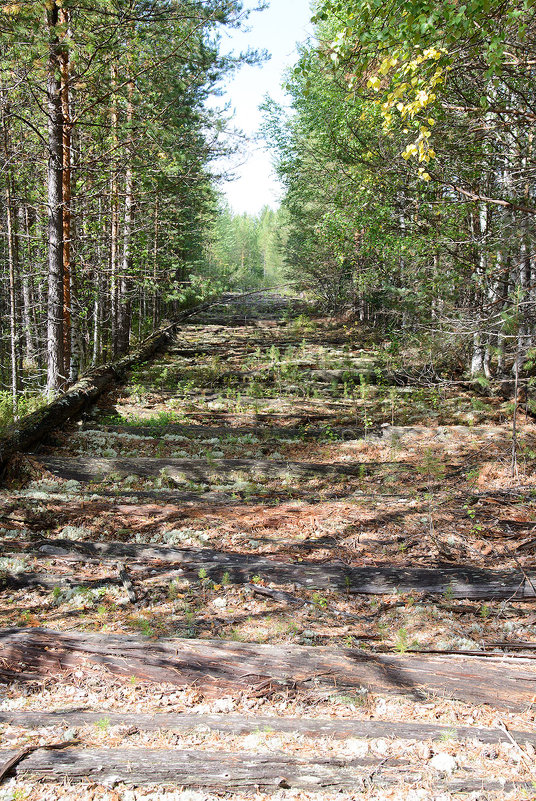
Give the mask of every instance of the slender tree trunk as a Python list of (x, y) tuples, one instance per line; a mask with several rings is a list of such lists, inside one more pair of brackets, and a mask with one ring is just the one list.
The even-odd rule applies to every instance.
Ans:
[(11, 382), (12, 408), (14, 417), (16, 417), (18, 409), (19, 379), (17, 316), (17, 294), (16, 279), (18, 258), (15, 215), (13, 208), (13, 178), (11, 169), (9, 165), (11, 160), (7, 113), (5, 94), (3, 89), (0, 93), (2, 134), (4, 154), (6, 167), (5, 172), (5, 192), (6, 212), (8, 255), (9, 295), (10, 343)]
[[(112, 141), (112, 156), (110, 198), (111, 225), (110, 232), (110, 295), (111, 317), (111, 349), (114, 356), (117, 352), (118, 295), (117, 276), (119, 236), (118, 180), (117, 170), (118, 124), (118, 116), (115, 93), (112, 98), (111, 117)], [(117, 82), (117, 66), (113, 64), (111, 70), (112, 89), (114, 93)]]
[(49, 152), (47, 181), (48, 193), (48, 286), (47, 313), (47, 392), (51, 395), (61, 387), (63, 372), (63, 199), (62, 195), (63, 151), (63, 123), (59, 56), (61, 51), (57, 31), (59, 16), (59, 8), (56, 2), (52, 2), (47, 9), (47, 15), (50, 39), (47, 75), (48, 146)]
[(127, 154), (127, 165), (125, 179), (125, 191), (123, 233), (123, 251), (122, 268), (119, 289), (119, 297), (118, 344), (117, 348), (119, 356), (128, 352), (131, 321), (130, 276), (132, 269), (132, 235), (133, 213), (133, 174), (132, 167), (133, 145), (132, 134), (133, 112), (133, 82), (129, 80), (128, 87), (127, 120), (128, 132), (128, 138), (126, 146)]
[[(69, 69), (69, 56), (67, 48), (63, 47), (60, 56), (61, 82), (62, 130), (62, 160), (63, 170), (62, 174), (63, 220), (63, 361), (63, 375), (66, 377), (70, 376), (71, 370), (71, 230), (71, 137)], [(69, 12), (62, 9), (61, 14), (62, 25), (69, 26)]]
[(481, 202), (479, 210), (478, 222), (471, 213), (471, 231), (473, 238), (477, 243), (477, 266), (478, 284), (475, 290), (475, 329), (473, 335), (473, 347), (471, 361), (471, 377), (483, 375), (489, 378), (489, 358), (486, 362), (486, 352), (488, 347), (487, 336), (482, 332), (483, 323), (482, 312), (484, 288), (487, 270), (487, 258), (486, 241), (489, 222), (487, 205)]
[(35, 363), (36, 355), (36, 350), (33, 333), (32, 310), (32, 296), (29, 276), (28, 271), (32, 262), (32, 250), (30, 240), (30, 234), (29, 213), (27, 205), (24, 209), (21, 205), (19, 208), (19, 230), (24, 231), (24, 235), (26, 242), (24, 249), (24, 258), (21, 254), (20, 259), (21, 266), (27, 259), (27, 264), (20, 272), (20, 277), (22, 301), (22, 319), (24, 335), (25, 351), (25, 357), (28, 364), (31, 365)]
[(154, 217), (153, 238), (153, 287), (152, 291), (153, 297), (153, 313), (152, 318), (153, 330), (156, 329), (158, 322), (158, 285), (157, 281), (158, 277), (158, 246), (159, 224), (159, 201), (158, 194), (156, 194), (155, 199)]
[[(102, 303), (103, 297), (102, 275), (101, 271), (97, 268), (94, 281), (93, 327), (92, 336), (92, 365), (97, 364), (101, 350)], [(100, 231), (102, 228), (102, 198), (98, 197), (98, 225)], [(96, 256), (97, 264), (99, 264), (102, 254), (100, 240), (96, 248)]]

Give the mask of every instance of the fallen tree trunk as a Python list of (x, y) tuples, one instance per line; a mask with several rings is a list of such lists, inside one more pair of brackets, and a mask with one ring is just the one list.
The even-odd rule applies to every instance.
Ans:
[(32, 753), (40, 749), (61, 750), (78, 744), (77, 740), (71, 740), (62, 742), (43, 745), (29, 745), (16, 752), (6, 760), (0, 768), (0, 785), (5, 777), (11, 773), (17, 766), (21, 762), (25, 759)]
[[(78, 555), (81, 562), (92, 556), (101, 560), (127, 559), (132, 567), (132, 562), (159, 562), (168, 565), (177, 565), (176, 576), (197, 580), (201, 569), (206, 570), (206, 577), (220, 584), (225, 573), (229, 581), (239, 584), (249, 583), (255, 575), (268, 582), (297, 585), (308, 589), (321, 590), (337, 589), (352, 594), (383, 595), (395, 592), (409, 593), (413, 591), (425, 594), (477, 600), (510, 598), (527, 599), (535, 597), (536, 575), (517, 571), (496, 571), (468, 566), (440, 565), (434, 568), (413, 568), (382, 566), (350, 567), (339, 564), (320, 563), (304, 560), (295, 563), (279, 561), (255, 555), (221, 551), (205, 548), (178, 548), (169, 546), (122, 543), (85, 542), (65, 540), (42, 540), (25, 549), (26, 553), (38, 552), (44, 556), (71, 557)], [(26, 585), (43, 586), (83, 583), (73, 578), (34, 573), (8, 576), (4, 579), (13, 587)], [(166, 580), (173, 578), (166, 566)], [(156, 578), (159, 573), (151, 571), (150, 578)], [(9, 549), (9, 540), (4, 546)], [(136, 571), (131, 577), (136, 580)]]
[(167, 640), (154, 641), (140, 637), (62, 632), (36, 628), (13, 628), (0, 631), (0, 658), (6, 669), (14, 672), (32, 670), (44, 675), (59, 675), (59, 671), (86, 663), (102, 665), (115, 674), (185, 687), (194, 686), (207, 696), (220, 696), (240, 692), (260, 696), (276, 691), (309, 690), (324, 696), (338, 692), (362, 695), (364, 690), (409, 695), (420, 699), (432, 694), (476, 704), (486, 703), (498, 708), (519, 711), (532, 703), (536, 686), (536, 671), (531, 663), (517, 657), (492, 659), (434, 656), (369, 654), (361, 650), (289, 645), (275, 646), (217, 640)]
[[(432, 723), (345, 719), (307, 718), (290, 718), (220, 714), (153, 713), (96, 711), (68, 711), (55, 712), (11, 711), (0, 712), (0, 723), (28, 729), (58, 726), (72, 728), (103, 724), (141, 731), (170, 731), (193, 734), (199, 726), (214, 731), (239, 736), (261, 731), (269, 733), (290, 733), (313, 738), (326, 738), (343, 739), (352, 738), (369, 739), (390, 738), (421, 741), (442, 739), (457, 740), (477, 739), (486, 743), (512, 742), (504, 730), (476, 727), (436, 725)], [(510, 737), (520, 744), (529, 743), (536, 746), (536, 733), (509, 731)]]

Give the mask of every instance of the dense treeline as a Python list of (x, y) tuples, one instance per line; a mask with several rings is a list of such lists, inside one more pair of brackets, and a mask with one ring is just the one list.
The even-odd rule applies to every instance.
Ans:
[(10, 387), (10, 402), (23, 411), (25, 398), (45, 385), (49, 394), (59, 390), (89, 365), (124, 354), (132, 338), (141, 339), (180, 303), (202, 290), (206, 254), (205, 237), (212, 226), (218, 202), (210, 165), (226, 151), (222, 113), (207, 108), (206, 97), (218, 91), (218, 82), (240, 63), (258, 60), (255, 52), (234, 57), (219, 53), (218, 31), (225, 26), (238, 27), (246, 16), (240, 0), (66, 0), (41, 2), (6, 2), (0, 10), (0, 186), (4, 203), (0, 204), (1, 324), (1, 380), (4, 390)]
[(278, 168), (287, 190), (284, 206), (289, 218), (287, 264), (333, 307), (351, 303), (363, 320), (386, 324), (398, 339), (406, 331), (431, 332), (443, 348), (447, 331), (465, 345), (468, 369), (475, 375), (500, 375), (525, 362), (533, 342), (536, 282), (535, 113), (536, 18), (532, 2), (473, 0), (462, 5), (450, 1), (406, 0), (393, 5), (379, 0), (327, 0), (318, 3), (315, 17), (317, 41), (302, 49), (301, 57), (288, 82), (294, 109), (285, 122), (282, 109), (268, 105), (267, 130), (278, 153)]
[(213, 226), (207, 249), (207, 256), (209, 272), (214, 281), (219, 280), (230, 286), (244, 289), (257, 286), (271, 286), (281, 280), (283, 267), (283, 249), (286, 238), (285, 214), (280, 210), (273, 210), (266, 205), (257, 216), (246, 213), (235, 215), (228, 206), (223, 204)]

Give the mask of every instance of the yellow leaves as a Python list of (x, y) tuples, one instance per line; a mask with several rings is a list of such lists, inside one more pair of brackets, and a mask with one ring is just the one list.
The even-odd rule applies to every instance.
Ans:
[[(429, 139), (431, 135), (431, 131), (421, 125), (418, 138), (413, 142), (406, 146), (401, 155), (406, 161), (415, 156), (420, 163), (428, 163), (437, 156), (435, 152), (429, 144)], [(419, 167), (419, 176), (422, 180), (429, 181), (430, 177), (423, 167)]]
[(391, 127), (393, 118), (391, 113), (387, 113), (383, 115), (383, 126), (382, 124), (383, 131), (387, 133)]
[(398, 58), (394, 56), (389, 56), (383, 60), (380, 66), (379, 70), (380, 74), (385, 75), (389, 72), (389, 70), (396, 66), (398, 62)]
[(401, 96), (407, 87), (407, 84), (403, 84), (404, 88), (398, 86), (396, 90), (389, 94), (384, 104), (382, 104), (382, 109), (385, 114), (389, 113), (394, 108), (397, 110), (403, 119), (407, 118), (412, 119), (429, 105), (435, 101), (436, 97), (435, 93), (430, 93), (423, 89), (419, 90), (415, 95), (415, 99), (409, 102), (404, 102)]
[(379, 91), (380, 87), (381, 87), (381, 83), (380, 79), (376, 76), (372, 76), (374, 77), (369, 78), (367, 82), (367, 86), (374, 89), (375, 91)]
[(421, 166), (418, 170), (418, 178), (421, 180), (428, 182), (432, 179), (429, 173), (425, 171), (426, 170), (422, 167)]
[(410, 159), (412, 155), (417, 155), (419, 151), (418, 150), (418, 145), (415, 143), (411, 143), (410, 145), (406, 146), (405, 150), (401, 154), (406, 161)]
[(390, 97), (392, 96), (394, 100), (395, 99), (401, 98), (403, 95), (407, 90), (409, 88), (407, 83), (403, 82), (397, 86), (391, 94)]
[(435, 87), (445, 82), (445, 72), (441, 69), (437, 69), (431, 77), (430, 80), (430, 86)]
[(406, 145), (401, 155), (406, 162), (415, 159), (418, 165), (418, 179), (427, 182), (433, 179), (425, 166), (436, 158), (435, 150), (431, 146), (432, 129), (436, 123), (434, 116), (429, 116), (431, 107), (437, 102), (439, 92), (436, 88), (445, 84), (449, 67), (444, 56), (448, 56), (447, 50), (435, 47), (417, 48), (410, 52), (399, 49), (384, 57), (376, 68), (377, 72), (368, 79), (367, 86), (379, 95), (374, 104), (381, 114), (383, 132), (391, 137), (396, 119), (400, 120), (405, 134), (409, 134), (413, 126), (419, 129), (415, 140)]
[(438, 60), (443, 55), (447, 52), (445, 48), (438, 49), (433, 47), (429, 47), (423, 52), (423, 56), (427, 59), (433, 59)]

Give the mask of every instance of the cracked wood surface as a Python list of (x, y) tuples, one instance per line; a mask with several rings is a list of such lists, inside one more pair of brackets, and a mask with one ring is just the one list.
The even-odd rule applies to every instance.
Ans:
[(113, 673), (182, 686), (195, 685), (208, 695), (222, 696), (229, 692), (254, 691), (265, 685), (306, 689), (315, 692), (353, 691), (359, 693), (364, 690), (408, 695), (421, 700), (431, 694), (475, 704), (489, 704), (502, 709), (519, 710), (531, 703), (536, 692), (536, 673), (529, 661), (521, 658), (471, 658), (431, 655), (390, 655), (366, 653), (359, 649), (334, 649), (322, 646), (276, 646), (227, 641), (183, 639), (153, 641), (139, 637), (54, 631), (36, 628), (15, 628), (0, 631), (0, 659), (9, 670), (35, 671), (44, 675), (88, 662), (105, 666)]
[[(90, 779), (111, 787), (121, 783), (140, 786), (153, 784), (234, 790), (247, 789), (277, 790), (291, 788), (319, 792), (323, 789), (333, 788), (339, 791), (343, 788), (364, 789), (369, 786), (386, 787), (402, 780), (408, 784), (417, 783), (422, 779), (422, 771), (403, 760), (391, 758), (380, 759), (371, 757), (342, 759), (313, 758), (309, 759), (289, 757), (282, 753), (256, 754), (218, 751), (214, 752), (176, 749), (105, 749), (89, 748), (81, 750), (74, 748), (56, 752), (36, 749), (14, 768), (17, 777), (30, 777), (78, 782)], [(492, 781), (474, 776), (468, 771), (462, 771), (466, 774), (463, 778), (450, 779), (437, 776), (432, 786), (437, 791), (465, 792), (480, 791), (507, 791), (514, 789), (524, 793), (531, 787), (531, 782), (508, 782)]]
[[(236, 735), (250, 734), (261, 731), (293, 733), (313, 738), (331, 737), (336, 739), (359, 738), (369, 739), (388, 738), (422, 741), (434, 739), (451, 739), (460, 740), (476, 738), (485, 743), (512, 742), (503, 730), (478, 727), (436, 725), (429, 723), (401, 723), (396, 721), (314, 718), (285, 718), (259, 715), (253, 716), (226, 714), (174, 714), (166, 713), (146, 714), (138, 712), (82, 711), (66, 711), (47, 712), (25, 711), (0, 712), (0, 723), (31, 729), (56, 726), (78, 727), (88, 725), (97, 725), (106, 720), (106, 726), (134, 727), (142, 731), (165, 731), (188, 732), (201, 728)], [(516, 742), (536, 745), (536, 733), (513, 730), (509, 732)]]
[[(309, 589), (340, 589), (352, 594), (381, 595), (395, 592), (408, 593), (414, 591), (428, 595), (447, 595), (452, 598), (468, 599), (535, 598), (536, 574), (511, 571), (497, 571), (448, 564), (434, 568), (422, 568), (371, 566), (361, 568), (342, 565), (320, 564), (302, 559), (298, 562), (289, 562), (258, 556), (204, 548), (180, 548), (157, 545), (148, 546), (126, 543), (80, 543), (57, 539), (39, 541), (25, 551), (51, 556), (77, 558), (83, 561), (88, 556), (106, 560), (122, 559), (126, 561), (165, 563), (169, 565), (180, 565), (176, 574), (196, 579), (200, 570), (206, 571), (207, 577), (219, 582), (226, 573), (229, 581), (239, 584), (248, 583), (255, 576), (281, 584), (290, 583)], [(21, 573), (4, 577), (0, 582), (12, 587), (41, 586), (51, 589), (55, 586), (82, 586), (87, 583), (68, 576), (43, 573)], [(99, 585), (116, 579), (98, 579)], [(143, 577), (148, 578), (158, 575), (156, 571)]]

